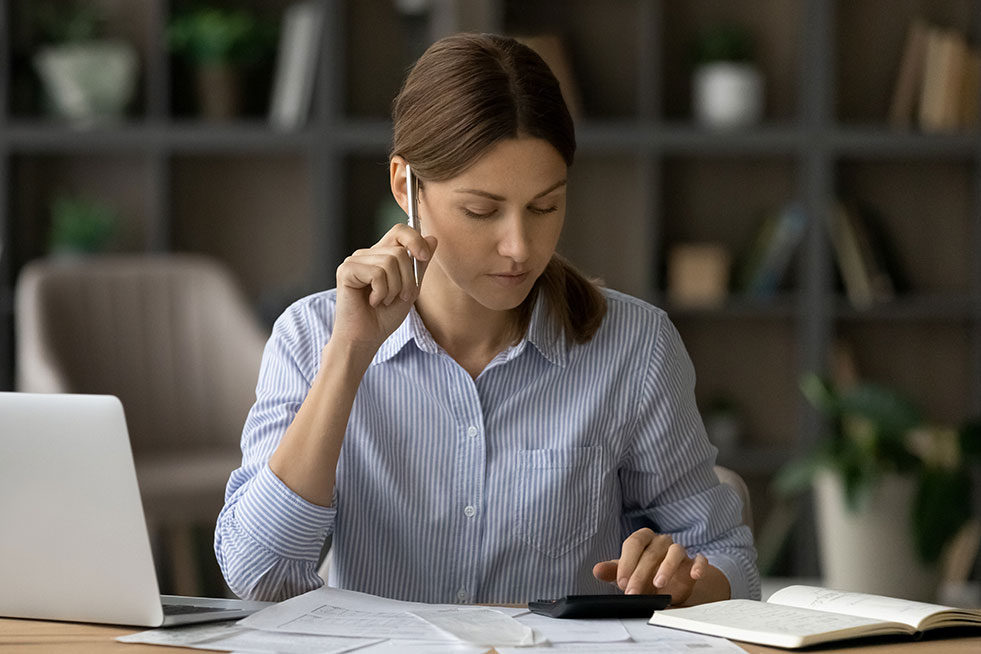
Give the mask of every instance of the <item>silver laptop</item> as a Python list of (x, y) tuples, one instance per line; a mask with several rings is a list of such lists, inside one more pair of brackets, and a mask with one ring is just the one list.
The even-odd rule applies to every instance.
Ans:
[(133, 625), (153, 627), (245, 617), (269, 604), (265, 602), (161, 596), (159, 592), (122, 404), (115, 396), (0, 393), (0, 616)]

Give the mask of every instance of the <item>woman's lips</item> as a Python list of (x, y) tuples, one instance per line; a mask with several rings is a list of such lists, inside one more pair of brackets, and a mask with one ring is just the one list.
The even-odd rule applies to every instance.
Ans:
[(519, 285), (525, 281), (529, 274), (528, 272), (523, 272), (521, 273), (514, 273), (492, 274), (488, 275), (496, 282), (504, 286), (515, 286)]

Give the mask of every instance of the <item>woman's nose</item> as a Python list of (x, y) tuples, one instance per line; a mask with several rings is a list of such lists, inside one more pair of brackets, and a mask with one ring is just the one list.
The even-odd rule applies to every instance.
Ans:
[(499, 237), (498, 250), (499, 254), (517, 262), (523, 262), (529, 258), (531, 249), (530, 236), (526, 220), (522, 215), (508, 217), (502, 224), (502, 232)]

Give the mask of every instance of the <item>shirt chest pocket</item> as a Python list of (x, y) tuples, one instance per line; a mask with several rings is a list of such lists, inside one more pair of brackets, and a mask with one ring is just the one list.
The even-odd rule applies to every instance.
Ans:
[(549, 557), (557, 558), (594, 536), (598, 528), (603, 450), (599, 447), (584, 448), (525, 450), (518, 453), (516, 476), (514, 487), (515, 533), (521, 540)]

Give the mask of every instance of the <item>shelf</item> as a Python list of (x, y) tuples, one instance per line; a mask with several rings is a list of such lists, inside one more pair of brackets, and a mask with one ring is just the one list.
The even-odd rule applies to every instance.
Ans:
[[(321, 128), (316, 126), (296, 131), (276, 131), (260, 120), (213, 123), (189, 120), (169, 122), (133, 121), (110, 125), (80, 128), (57, 122), (17, 119), (8, 122), (0, 141), (16, 152), (81, 152), (152, 148), (157, 147), (192, 152), (300, 152), (314, 149), (328, 142), (341, 150), (352, 152), (387, 152), (391, 142), (391, 122), (387, 120), (352, 118)], [(803, 130), (793, 125), (775, 124), (730, 131), (712, 131), (691, 124), (644, 121), (616, 121), (588, 120), (577, 124), (577, 140), (580, 153), (633, 153), (660, 151), (666, 154), (747, 154), (792, 155), (812, 144)], [(837, 127), (821, 142), (837, 154), (855, 156), (967, 158), (981, 154), (981, 137), (968, 133), (937, 135), (898, 131), (883, 127)]]
[(894, 300), (873, 305), (867, 308), (857, 308), (851, 305), (843, 298), (838, 298), (835, 302), (834, 314), (838, 319), (855, 322), (866, 321), (895, 321), (970, 320), (975, 317), (975, 309), (972, 297), (966, 294), (918, 294), (901, 296)]
[(784, 320), (793, 318), (797, 313), (799, 305), (799, 299), (796, 294), (785, 293), (769, 298), (755, 298), (736, 295), (730, 296), (721, 306), (713, 306), (701, 307), (673, 303), (667, 300), (662, 306), (673, 319), (687, 319), (691, 318), (721, 320), (737, 319)]
[(712, 131), (690, 124), (625, 121), (598, 121), (584, 121), (577, 125), (577, 143), (582, 152), (631, 152), (641, 150), (658, 150), (669, 153), (714, 154), (741, 153), (792, 154), (799, 148), (800, 136), (795, 127), (783, 125), (766, 125), (749, 129), (726, 131)]
[(5, 141), (13, 152), (77, 153), (125, 151), (156, 149), (193, 153), (278, 152), (306, 152), (321, 144), (315, 133), (308, 130), (289, 132), (277, 132), (261, 121), (220, 123), (184, 122), (173, 123), (129, 122), (117, 125), (86, 128), (75, 128), (63, 124), (40, 121), (11, 121), (6, 127), (0, 141)]
[(975, 156), (981, 153), (981, 137), (976, 133), (925, 134), (917, 131), (902, 131), (882, 126), (843, 126), (835, 129), (829, 136), (829, 144), (836, 153), (847, 155), (876, 156), (905, 156), (951, 158), (963, 158)]

